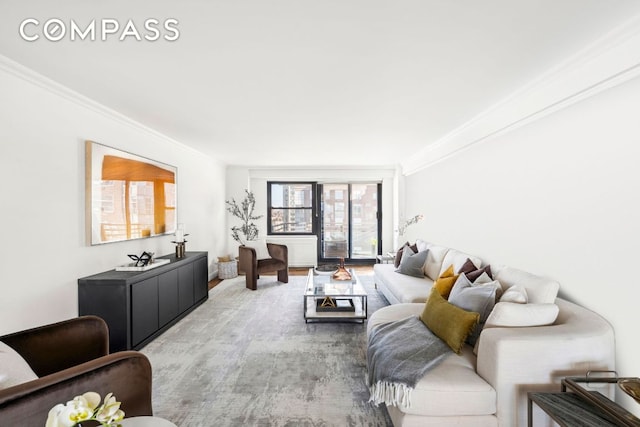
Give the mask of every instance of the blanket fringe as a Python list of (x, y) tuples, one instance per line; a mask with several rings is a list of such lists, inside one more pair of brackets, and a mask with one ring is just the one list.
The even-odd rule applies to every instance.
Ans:
[(369, 402), (373, 402), (376, 407), (381, 403), (385, 403), (385, 404), (399, 407), (400, 406), (407, 408), (411, 408), (411, 393), (413, 389), (404, 384), (398, 383), (392, 383), (384, 381), (379, 381), (376, 383), (369, 386), (370, 392), (370, 397)]

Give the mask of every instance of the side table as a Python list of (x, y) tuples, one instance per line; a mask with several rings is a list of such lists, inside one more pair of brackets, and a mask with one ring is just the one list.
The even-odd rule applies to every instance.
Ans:
[(376, 258), (377, 263), (391, 263), (394, 261), (395, 257), (396, 256), (388, 253), (387, 254), (377, 255)]
[(578, 383), (614, 383), (625, 378), (611, 377), (604, 377), (590, 378), (587, 373), (587, 377), (567, 377), (561, 381), (562, 391), (558, 393), (542, 392), (528, 392), (528, 426), (533, 427), (533, 417), (532, 404), (535, 403), (558, 424), (562, 427), (600, 427), (617, 426), (640, 427), (640, 420), (632, 414), (599, 392), (585, 389)]

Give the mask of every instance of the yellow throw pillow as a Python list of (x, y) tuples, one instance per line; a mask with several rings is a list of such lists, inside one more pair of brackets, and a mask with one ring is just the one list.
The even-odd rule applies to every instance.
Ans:
[(451, 264), (440, 276), (435, 282), (433, 287), (438, 290), (439, 294), (445, 299), (448, 299), (450, 293), (452, 288), (456, 281), (459, 275), (454, 274), (454, 268)]
[(437, 336), (448, 344), (455, 353), (460, 354), (463, 345), (467, 337), (474, 329), (478, 323), (480, 315), (478, 313), (466, 311), (450, 303), (441, 296), (437, 289), (433, 288), (420, 317), (421, 321)]

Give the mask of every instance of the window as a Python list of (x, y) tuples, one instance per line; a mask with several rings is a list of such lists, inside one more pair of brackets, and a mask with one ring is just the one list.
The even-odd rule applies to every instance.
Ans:
[(328, 261), (337, 258), (374, 260), (381, 248), (380, 241), (381, 218), (379, 214), (380, 208), (378, 201), (381, 190), (381, 183), (336, 183), (318, 184), (318, 193), (320, 199), (318, 245), (319, 261)]
[(308, 182), (267, 182), (268, 216), (267, 218), (269, 234), (287, 234), (291, 235), (300, 234), (315, 234), (315, 210), (316, 203), (315, 199), (316, 189), (316, 184)]

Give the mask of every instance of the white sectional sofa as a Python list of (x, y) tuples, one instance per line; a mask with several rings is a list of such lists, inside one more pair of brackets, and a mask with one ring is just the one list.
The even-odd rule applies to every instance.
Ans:
[[(497, 279), (503, 291), (516, 286), (526, 289), (527, 303), (497, 302), (475, 346), (465, 344), (460, 354), (452, 353), (442, 362), (420, 379), (413, 390), (410, 407), (386, 405), (395, 426), (451, 426), (464, 427), (499, 426), (510, 427), (527, 425), (527, 391), (559, 391), (562, 377), (583, 375), (590, 370), (615, 370), (614, 332), (608, 322), (595, 313), (558, 297), (558, 282), (506, 266), (492, 267), (493, 278)], [(375, 264), (374, 269), (375, 285), (391, 304), (373, 313), (368, 322), (368, 334), (375, 326), (388, 322), (421, 315), (435, 279), (452, 264), (456, 270), (469, 258), (478, 267), (485, 266), (480, 259), (457, 250), (418, 241), (419, 249), (432, 251), (424, 265), (424, 277), (414, 277), (396, 273), (394, 264)], [(536, 425), (551, 425), (545, 415), (537, 410), (535, 414)]]

